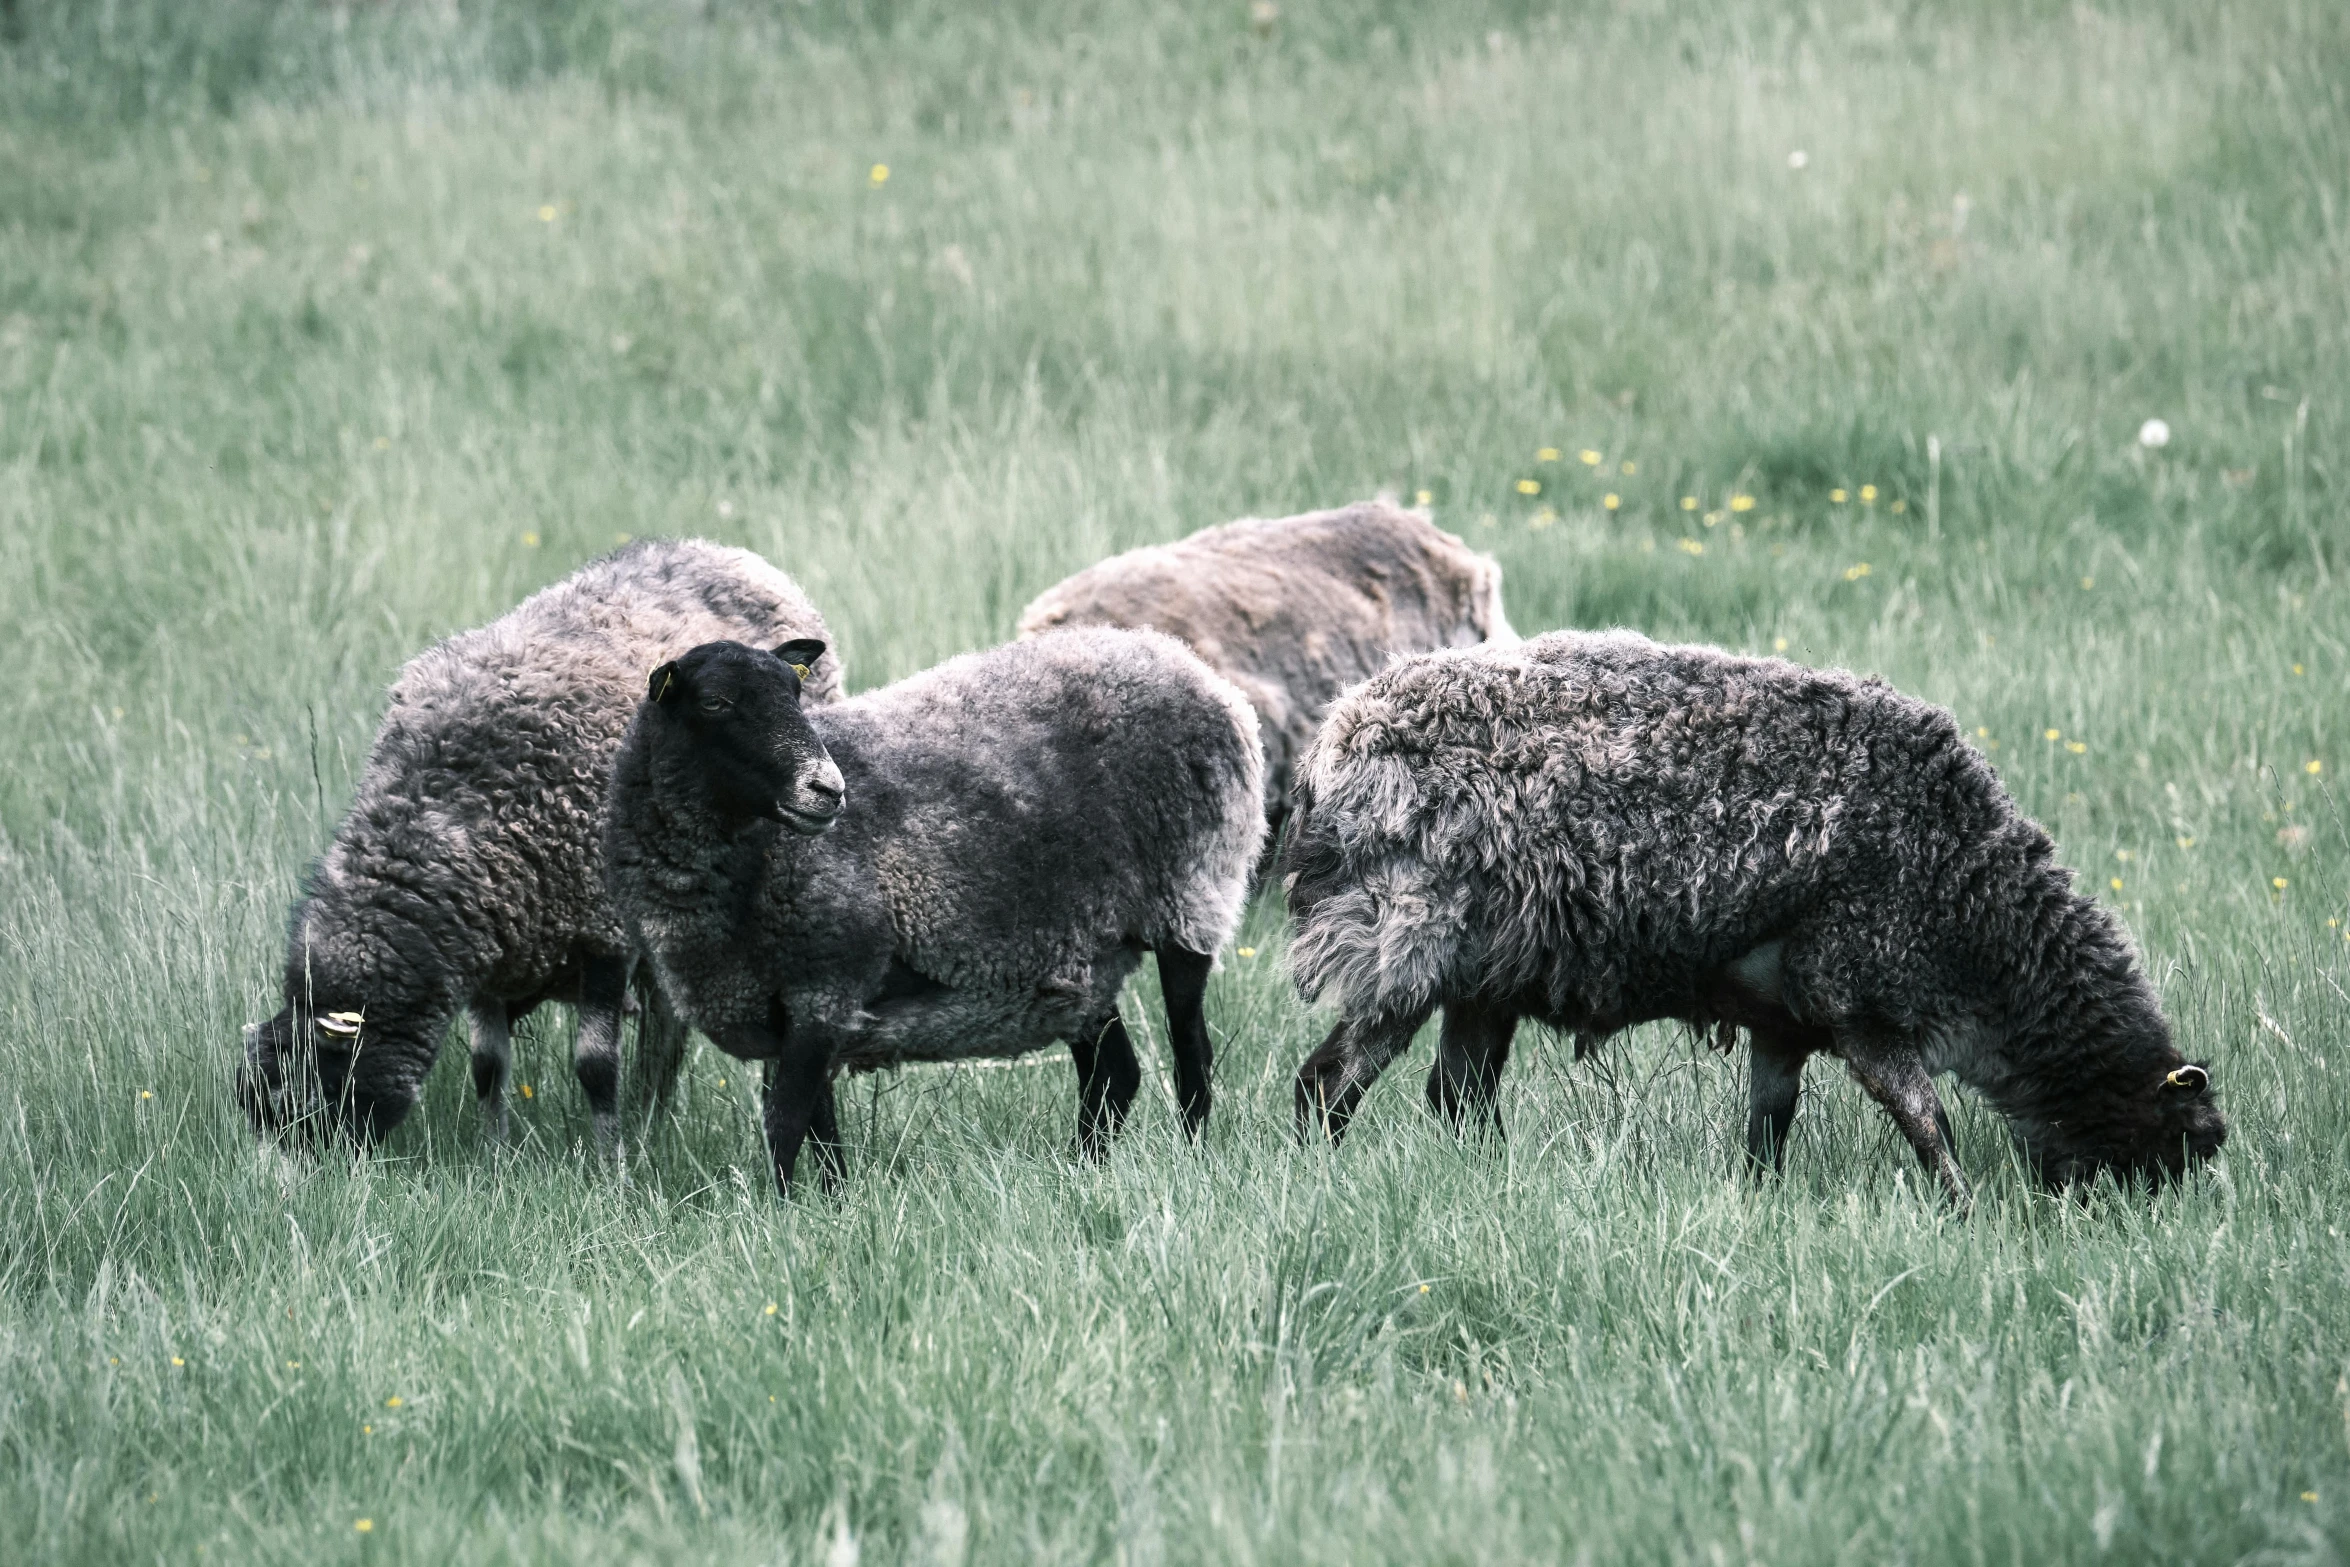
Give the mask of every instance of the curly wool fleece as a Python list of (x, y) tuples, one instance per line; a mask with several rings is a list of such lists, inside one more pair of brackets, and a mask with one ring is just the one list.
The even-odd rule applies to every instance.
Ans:
[[(1463, 1021), (1461, 1049), (1507, 1052), (1508, 1026), (1521, 1014), (1592, 1038), (1660, 1017), (1747, 1028), (1756, 1043), (1759, 1118), (1765, 1074), (1822, 1049), (1841, 1055), (1960, 1198), (1927, 1073), (1952, 1070), (2002, 1111), (2052, 1180), (2079, 1179), (2106, 1165), (2159, 1174), (2216, 1147), (2225, 1130), (2202, 1091), (2209, 1077), (2180, 1058), (2148, 982), (2109, 912), (2074, 892), (2045, 832), (2023, 816), (1948, 714), (1869, 679), (1612, 633), (1560, 632), (1515, 645), (1408, 659), (1342, 697), (1301, 769), (1288, 875), (1294, 976), (1305, 995), (1335, 1001), (1348, 1021), (1300, 1077), (1301, 1099), (1348, 1105), (1435, 1006), (1478, 1014)], [(1440, 1061), (1431, 1097), (1488, 1095), (1498, 1059)], [(1774, 1131), (1782, 1135), (1795, 1098), (1791, 1071)]]
[[(348, 1104), (352, 1131), (386, 1133), (412, 1104), (454, 1012), (469, 1005), (493, 1023), (501, 1053), (505, 1012), (575, 986), (584, 961), (624, 962), (625, 943), (601, 875), (602, 819), (610, 767), (651, 667), (693, 645), (720, 638), (826, 637), (823, 618), (790, 578), (753, 552), (697, 540), (641, 540), (587, 565), (485, 626), (450, 636), (401, 669), (351, 808), (293, 911), (284, 975), (285, 1009), (249, 1041), (243, 1096), (260, 1121), (304, 1115), (317, 1107), (297, 1086), (295, 1103), (269, 1107), (306, 1048), (294, 1020), (342, 1011), (365, 1018), (356, 1059), (328, 1091)], [(617, 1066), (617, 985), (608, 1018), (583, 1019), (579, 1068), (603, 1123)], [(809, 679), (812, 698), (836, 699), (842, 683), (838, 658), (828, 655)], [(339, 1069), (331, 1038), (321, 1066)]]

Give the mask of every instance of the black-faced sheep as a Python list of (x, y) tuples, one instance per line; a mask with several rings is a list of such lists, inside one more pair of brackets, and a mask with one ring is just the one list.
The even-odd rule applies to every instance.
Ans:
[(1241, 690), (1258, 712), (1266, 760), (1267, 814), (1276, 832), (1287, 809), (1293, 764), (1311, 740), (1328, 705), (1343, 688), (1382, 669), (1395, 654), (1516, 640), (1502, 608), (1500, 566), (1415, 513), (1373, 502), (1278, 519), (1246, 519), (1209, 528), (1170, 544), (1139, 548), (1097, 563), (1043, 592), (1020, 615), (1021, 636), (1075, 624), (1156, 629), (1178, 637)]
[(2103, 1169), (2160, 1180), (2215, 1152), (2226, 1134), (2203, 1066), (2184, 1061), (2122, 931), (2104, 908), (2074, 892), (2045, 832), (2023, 816), (1947, 713), (1871, 680), (1617, 634), (1555, 633), (1515, 646), (1404, 661), (1341, 699), (1301, 769), (1286, 870), (1294, 973), (1304, 994), (1336, 1001), (1342, 1019), (1297, 1075), (1299, 1128), (1340, 1133), (1363, 1092), (1436, 1006), (1445, 1016), (1429, 1100), (1457, 1124), (1466, 1113), (1498, 1130), (1493, 1093), (1521, 1016), (1591, 1039), (1662, 1017), (1747, 1032), (1752, 1040), (1750, 1158), (1775, 1167), (1794, 1113), (1803, 1061), (1831, 1053), (1888, 1113), (1955, 1204), (1968, 1200), (1931, 1074), (1951, 1070), (2004, 1114), (2032, 1163), (2052, 1186), (2088, 1181)]
[[(450, 637), (408, 662), (398, 678), (351, 808), (293, 910), (280, 1013), (247, 1029), (237, 1092), (258, 1130), (338, 1128), (364, 1141), (390, 1132), (413, 1104), (453, 1015), (463, 1010), (470, 1027), (475, 1085), (490, 1132), (503, 1137), (510, 1023), (545, 999), (573, 1000), (580, 1012), (575, 1064), (604, 1152), (617, 1149), (621, 1018), (629, 974), (624, 941), (603, 885), (601, 823), (611, 763), (651, 667), (699, 643), (738, 635), (769, 641), (826, 634), (822, 617), (787, 576), (750, 551), (689, 540), (637, 542), (584, 567), (486, 626)], [(680, 1062), (684, 1032), (651, 997), (640, 1025), (640, 1077), (650, 1100), (666, 1094)], [(826, 657), (808, 681), (811, 695), (828, 701), (839, 693), (838, 660)]]
[(792, 663), (807, 664), (814, 644), (787, 644), (772, 654), (729, 642), (700, 648), (657, 670), (614, 770), (606, 856), (615, 901), (665, 995), (723, 1050), (766, 1065), (765, 1128), (778, 1182), (787, 1189), (802, 1140), (812, 1132), (829, 1175), (842, 1168), (830, 1081), (836, 1070), (1020, 1054), (1066, 1040), (1079, 1073), (1081, 1146), (1097, 1154), (1124, 1119), (1140, 1070), (1116, 1006), (1120, 987), (1147, 949), (1157, 954), (1185, 1123), (1194, 1132), (1210, 1111), (1210, 1047), (1201, 1002), (1214, 954), (1236, 925), (1262, 832), (1261, 763), (1254, 715), (1239, 693), (1169, 637), (1087, 628), (963, 656), (888, 688), (804, 712)]

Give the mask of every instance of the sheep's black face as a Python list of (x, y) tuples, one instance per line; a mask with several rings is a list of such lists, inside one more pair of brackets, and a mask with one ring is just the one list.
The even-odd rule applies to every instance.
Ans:
[(2210, 1070), (2202, 1064), (2181, 1062), (2151, 1081), (2126, 1088), (2101, 1136), (2092, 1121), (2080, 1124), (2054, 1146), (2040, 1150), (2041, 1169), (2052, 1186), (2084, 1184), (2107, 1168), (2124, 1181), (2139, 1180), (2158, 1186), (2213, 1156), (2226, 1140), (2226, 1122), (2212, 1098)]
[(248, 1025), (243, 1034), (244, 1058), (236, 1076), (235, 1093), (257, 1134), (317, 1143), (337, 1136), (362, 1145), (387, 1133), (403, 1118), (413, 1094), (379, 1094), (356, 1068), (367, 1044), (365, 1023), (358, 1009), (322, 1009), (309, 1016), (290, 1006), (265, 1022)]
[(846, 803), (841, 772), (826, 751), (800, 707), (804, 674), (824, 652), (823, 642), (799, 639), (767, 652), (733, 642), (707, 643), (652, 672), (647, 701), (666, 729), (670, 749), (695, 770), (713, 805), (728, 818), (774, 820), (805, 836), (815, 836), (831, 828)]

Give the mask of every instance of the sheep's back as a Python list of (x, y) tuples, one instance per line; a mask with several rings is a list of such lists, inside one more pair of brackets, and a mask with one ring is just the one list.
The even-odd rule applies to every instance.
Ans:
[(1401, 1010), (1455, 990), (1548, 994), (1559, 1012), (1603, 1021), (1658, 1012), (1702, 970), (1737, 956), (1809, 907), (1927, 875), (2011, 815), (2003, 793), (1942, 712), (1852, 676), (1699, 648), (1662, 647), (1626, 633), (1555, 633), (1518, 645), (1408, 659), (1340, 700), (1301, 769), (1291, 900), (1301, 926), (1291, 956), (1300, 987), (1352, 1006)]
[(1172, 639), (1150, 633), (1092, 629), (1056, 632), (952, 660), (919, 676), (811, 715), (846, 776), (855, 828), (867, 841), (899, 941), (917, 968), (950, 986), (1031, 984), (1085, 992), (1105, 936), (1148, 948), (1170, 942), (1213, 954), (1235, 926), (1262, 830), (1261, 765), (1254, 714), (1238, 692)]
[(1515, 638), (1500, 606), (1500, 567), (1417, 514), (1375, 502), (1278, 519), (1246, 519), (1206, 529), (1174, 543), (1133, 550), (1093, 565), (1043, 593), (1021, 614), (1019, 629), (1024, 636), (1059, 627), (1097, 625), (1155, 629), (1176, 636), (1243, 691), (1262, 720), (1269, 787), (1285, 795), (1293, 762), (1339, 690), (1380, 670), (1394, 654)]

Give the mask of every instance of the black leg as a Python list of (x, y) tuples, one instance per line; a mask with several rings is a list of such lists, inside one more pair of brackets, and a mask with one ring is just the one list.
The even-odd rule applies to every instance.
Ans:
[(640, 968), (634, 980), (639, 1002), (634, 1072), (631, 1076), (632, 1115), (642, 1125), (670, 1103), (687, 1054), (688, 1029), (653, 983), (649, 973)]
[(1168, 1020), (1178, 1102), (1182, 1111), (1187, 1134), (1196, 1138), (1211, 1109), (1212, 1046), (1204, 1018), (1204, 996), (1213, 958), (1170, 945), (1157, 949), (1157, 963)]
[(1078, 1144), (1087, 1159), (1100, 1160), (1126, 1118), (1140, 1083), (1140, 1067), (1131, 1039), (1118, 1013), (1113, 1010), (1107, 1017), (1081, 1030), (1068, 1044), (1077, 1073), (1080, 1101)]
[(503, 1143), (508, 1139), (509, 1126), (505, 1092), (510, 1076), (511, 1046), (506, 1003), (493, 999), (481, 999), (469, 1004), (467, 1014), (472, 1074), (485, 1130), (492, 1142)]
[(1801, 1074), (1806, 1057), (1803, 1052), (1786, 1048), (1778, 1038), (1757, 1032), (1750, 1053), (1750, 1112), (1747, 1136), (1747, 1157), (1750, 1170), (1758, 1177), (1782, 1170), (1785, 1148), (1799, 1102)]
[(1951, 1206), (1963, 1212), (1971, 1205), (1971, 1192), (1940, 1129), (1948, 1123), (1929, 1075), (1919, 1054), (1908, 1045), (1840, 1032), (1836, 1044), (1856, 1082), (1887, 1111), (1929, 1172), (1936, 1176)]
[(578, 1030), (574, 1058), (575, 1073), (592, 1112), (596, 1151), (603, 1159), (616, 1158), (621, 1151), (618, 1105), (621, 1063), (620, 1046), (621, 1018), (625, 1001), (627, 966), (624, 960), (608, 956), (583, 954), (577, 1006)]
[(826, 1190), (834, 1190), (847, 1175), (844, 1145), (838, 1128), (835, 1082), (828, 1071), (817, 1104), (809, 1119), (808, 1138), (819, 1160), (821, 1182)]
[(763, 1073), (763, 1122), (779, 1192), (789, 1196), (800, 1148), (821, 1117), (827, 1124), (835, 1154), (838, 1158), (838, 1137), (832, 1102), (829, 1050), (786, 1039), (780, 1055), (765, 1062)]
[(1342, 1020), (1299, 1068), (1295, 1090), (1297, 1126), (1301, 1141), (1312, 1140), (1317, 1130), (1334, 1143), (1341, 1139), (1358, 1103), (1384, 1068), (1405, 1050), (1431, 1008), (1400, 1016)]
[(1509, 1055), (1518, 1017), (1514, 1010), (1470, 999), (1446, 1003), (1437, 1055), (1426, 1086), (1430, 1107), (1457, 1132), (1466, 1129), (1499, 1138), (1504, 1135), (1497, 1102), (1498, 1084)]

